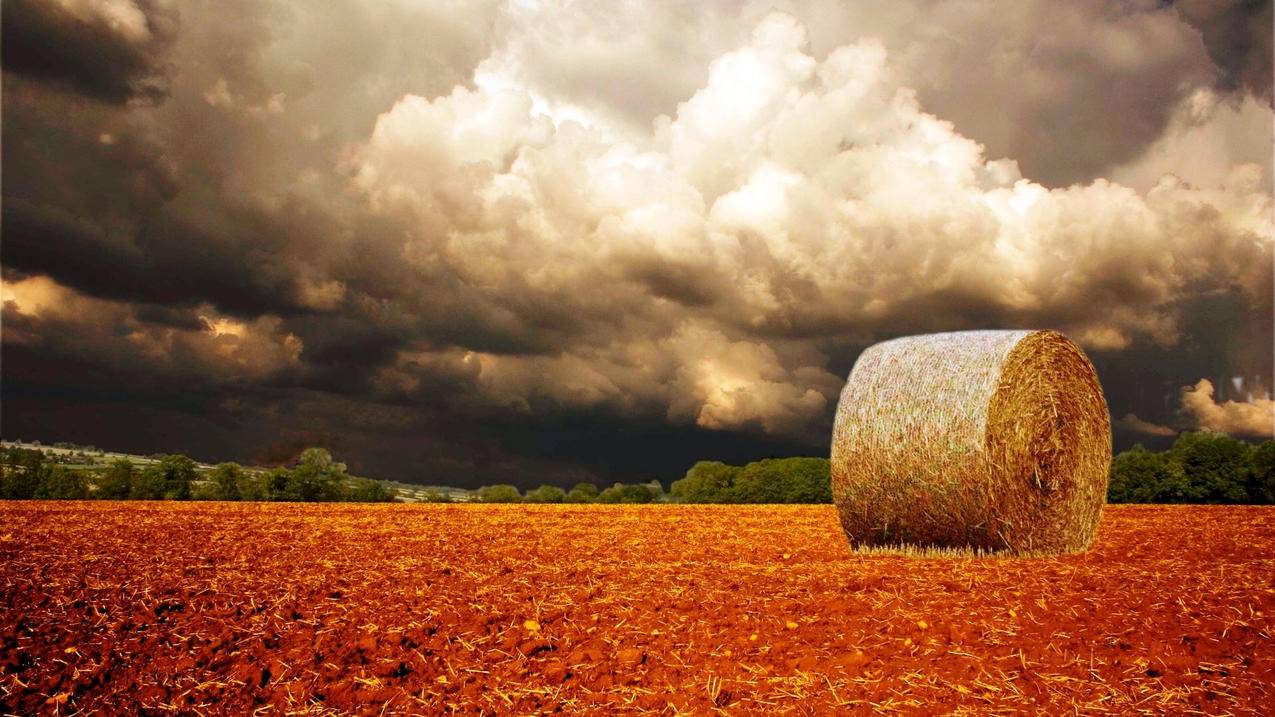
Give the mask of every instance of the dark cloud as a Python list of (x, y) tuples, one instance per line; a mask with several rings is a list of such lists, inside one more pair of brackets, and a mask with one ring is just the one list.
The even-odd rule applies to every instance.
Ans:
[(1172, 0), (1169, 4), (1173, 5), (1184, 20), (1200, 31), (1209, 55), (1217, 66), (1219, 87), (1226, 90), (1244, 90), (1270, 103), (1272, 99), (1272, 40), (1275, 24), (1271, 0)]
[(2, 15), (3, 37), (3, 69), (44, 81), (62, 85), (86, 96), (108, 103), (122, 104), (130, 100), (160, 101), (167, 94), (167, 69), (163, 54), (178, 31), (180, 15), (164, 3), (126, 0), (96, 3), (84, 2), (60, 3), (47, 0), (11, 0), (4, 3)]

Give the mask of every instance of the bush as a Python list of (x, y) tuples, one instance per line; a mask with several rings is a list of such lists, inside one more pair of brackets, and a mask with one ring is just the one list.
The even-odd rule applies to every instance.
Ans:
[(727, 494), (730, 502), (741, 503), (831, 503), (831, 497), (829, 460), (820, 458), (802, 458), (767, 459), (750, 463), (740, 470)]
[(162, 483), (162, 498), (173, 500), (185, 500), (191, 498), (191, 486), (196, 477), (196, 463), (188, 457), (178, 454), (164, 455), (157, 464), (149, 467), (144, 473), (154, 469), (157, 473), (157, 478), (151, 478)]
[(597, 502), (602, 503), (637, 504), (643, 504), (652, 502), (660, 494), (644, 484), (627, 484), (617, 483), (598, 494)]
[(84, 499), (88, 497), (88, 487), (83, 472), (71, 470), (56, 465), (45, 465), (39, 472), (39, 483), (34, 497), (38, 499)]
[(454, 501), (450, 493), (445, 491), (432, 490), (428, 490), (421, 496), (420, 501), (427, 503), (452, 503)]
[(1114, 457), (1108, 488), (1108, 499), (1114, 503), (1167, 502), (1185, 502), (1188, 491), (1184, 480), (1170, 465), (1166, 455), (1149, 451), (1139, 444), (1128, 451), (1123, 452)]
[(126, 499), (130, 497), (132, 483), (135, 477), (136, 471), (132, 462), (125, 459), (117, 459), (109, 465), (107, 469), (98, 476), (97, 483), (97, 489), (95, 496), (101, 499)]
[(209, 483), (211, 487), (206, 493), (212, 497), (206, 499), (228, 501), (237, 501), (241, 499), (241, 485), (244, 481), (245, 476), (242, 467), (236, 463), (228, 462), (216, 465), (209, 478)]
[(346, 494), (346, 499), (355, 502), (394, 502), (397, 494), (379, 481), (361, 478), (350, 478)]
[(599, 494), (597, 486), (591, 483), (585, 482), (581, 482), (576, 484), (564, 498), (564, 502), (569, 503), (588, 503), (596, 500)]
[(715, 461), (701, 461), (692, 466), (683, 479), (673, 482), (670, 495), (681, 502), (698, 503), (831, 503), (831, 494), (829, 461), (823, 458), (805, 457), (757, 460), (740, 468)]
[(239, 483), (240, 501), (264, 501), (281, 500), (286, 488), (288, 480), (288, 470), (281, 468), (274, 468), (264, 472), (246, 473)]
[(1275, 504), (1275, 441), (1269, 440), (1262, 443), (1253, 450), (1250, 471), (1247, 483), (1247, 492), (1250, 501), (1255, 503), (1270, 504)]
[(517, 503), (522, 501), (522, 497), (517, 488), (511, 485), (502, 484), (491, 486), (484, 486), (477, 491), (475, 498), (477, 502), (486, 503)]
[(135, 500), (159, 500), (165, 498), (166, 488), (166, 483), (164, 471), (158, 463), (147, 466), (134, 475), (130, 485), (129, 498)]
[(197, 501), (214, 501), (221, 500), (220, 494), (217, 485), (210, 481), (202, 481), (195, 484), (192, 488), (191, 495), (191, 499)]
[(324, 448), (309, 448), (302, 452), (297, 466), (290, 472), (286, 490), (289, 500), (309, 502), (327, 502), (340, 500), (347, 477), (345, 464), (334, 461), (330, 453)]
[(741, 468), (716, 461), (699, 461), (691, 467), (683, 478), (672, 483), (669, 494), (681, 501), (691, 503), (713, 503), (728, 502), (730, 492)]
[(264, 500), (273, 501), (287, 501), (296, 500), (290, 492), (291, 474), (287, 468), (281, 467), (274, 467), (264, 473), (261, 477), (261, 483), (265, 497)]
[(1108, 498), (1112, 503), (1133, 502), (1164, 503), (1275, 503), (1275, 442), (1267, 441), (1255, 447), (1224, 434), (1201, 432), (1182, 433), (1170, 449), (1163, 453), (1153, 453), (1138, 445), (1114, 457), (1111, 470)]
[(566, 492), (559, 487), (547, 485), (543, 485), (538, 488), (527, 493), (525, 501), (531, 503), (564, 503), (566, 496)]
[(1203, 432), (1187, 432), (1180, 435), (1168, 452), (1169, 460), (1186, 480), (1188, 497), (1191, 502), (1242, 503), (1248, 499), (1246, 484), (1251, 465), (1251, 448), (1248, 444), (1224, 434)]
[(43, 454), (39, 451), (18, 448), (4, 449), (0, 457), (0, 496), (6, 499), (34, 499), (40, 485), (42, 472), (46, 468)]

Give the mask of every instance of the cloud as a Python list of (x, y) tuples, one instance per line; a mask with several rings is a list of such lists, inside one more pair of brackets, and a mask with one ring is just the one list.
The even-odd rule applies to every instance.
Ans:
[(200, 307), (183, 316), (172, 311), (90, 298), (42, 276), (22, 278), (7, 276), (2, 290), (5, 341), (52, 354), (91, 355), (109, 370), (149, 375), (150, 380), (185, 384), (187, 390), (200, 391), (220, 385), (274, 380), (299, 368), (303, 345), (299, 338), (283, 329), (280, 318), (266, 315), (248, 321), (222, 315), (210, 306)]
[(1213, 385), (1208, 379), (1201, 379), (1192, 387), (1183, 387), (1181, 395), (1182, 412), (1198, 429), (1254, 437), (1275, 437), (1275, 401), (1268, 397), (1255, 399), (1246, 403), (1230, 400), (1220, 403), (1215, 402)]
[(1220, 184), (1234, 167), (1241, 164), (1255, 164), (1261, 167), (1267, 192), (1271, 188), (1273, 144), (1275, 134), (1270, 107), (1250, 95), (1237, 100), (1202, 87), (1179, 104), (1163, 134), (1136, 158), (1109, 171), (1113, 180), (1146, 191), (1168, 173), (1194, 185), (1207, 186)]
[(1128, 413), (1113, 424), (1116, 428), (1120, 428), (1140, 434), (1154, 436), (1172, 436), (1177, 435), (1178, 431), (1166, 426), (1144, 420), (1132, 413)]
[(818, 59), (862, 38), (877, 38), (891, 58), (891, 70), (900, 84), (915, 89), (925, 109), (954, 123), (960, 133), (986, 146), (989, 157), (1017, 159), (1025, 174), (1051, 187), (1089, 181), (1113, 165), (1131, 161), (1167, 127), (1177, 103), (1198, 87), (1213, 86), (1217, 70), (1197, 32), (1174, 11), (1152, 2), (1072, 3), (1024, 0), (1008, 12), (1001, 3), (957, 0), (838, 3), (782, 0), (774, 3), (698, 3), (693, 11), (678, 3), (650, 2), (600, 9), (579, 2), (513, 3), (501, 10), (496, 27), (502, 36), (493, 53), (478, 66), (479, 86), (531, 88), (539, 106), (554, 115), (581, 118), (604, 128), (646, 129), (659, 114), (673, 114), (678, 104), (706, 83), (710, 62), (742, 45), (772, 8), (790, 15), (809, 30), (811, 56)]
[(166, 2), (122, 0), (13, 0), (3, 5), (3, 68), (37, 79), (64, 85), (103, 102), (121, 104), (132, 99), (158, 101), (167, 95), (167, 70), (161, 57), (178, 30), (179, 14)]
[(1173, 6), (1184, 20), (1200, 31), (1204, 43), (1218, 70), (1218, 86), (1223, 89), (1242, 89), (1270, 103), (1272, 98), (1272, 25), (1275, 20), (1272, 15), (1272, 3), (1268, 0), (1244, 0), (1231, 2), (1223, 0), (1175, 0)]
[[(1269, 376), (1272, 239), (1268, 105), (1220, 86), (1200, 33), (1156, 4), (924, 3), (737, 5), (650, 3), (599, 10), (585, 4), (469, 3), (67, 3), (5, 4), (4, 278), (23, 291), (5, 310), (5, 421), (16, 428), (50, 420), (36, 398), (112, 405), (121, 422), (139, 405), (153, 412), (140, 425), (206, 432), (208, 444), (249, 457), (268, 447), (245, 425), (295, 436), (351, 436), (346, 449), (401, 477), (436, 469), (460, 480), (677, 470), (700, 456), (741, 459), (823, 450), (839, 385), (866, 344), (901, 333), (992, 327), (1054, 327), (1078, 338), (1096, 360), (1116, 410), (1165, 424), (1181, 383), (1224, 371)], [(9, 63), (10, 13), (75, 14), (145, 61), (93, 69), (115, 80), (84, 84), (71, 63), (52, 76)], [(41, 290), (63, 309), (38, 310)]]
[[(987, 161), (980, 146), (919, 106), (915, 94), (892, 78), (883, 46), (870, 40), (838, 48), (821, 62), (809, 55), (805, 29), (790, 16), (775, 13), (760, 24), (748, 44), (713, 61), (706, 85), (655, 123), (652, 136), (616, 140), (606, 131), (536, 113), (530, 94), (506, 87), (496, 91), (459, 89), (433, 100), (408, 97), (383, 114), (355, 161), (354, 183), (373, 211), (409, 216), (415, 238), (403, 250), (409, 261), (451, 274), (515, 314), (531, 295), (571, 303), (576, 296), (672, 330), (688, 320), (743, 335), (808, 336), (879, 327), (917, 330), (962, 323), (975, 315), (1066, 328), (1094, 348), (1121, 348), (1140, 338), (1168, 344), (1179, 338), (1175, 306), (1195, 292), (1239, 286), (1255, 305), (1265, 305), (1272, 230), (1260, 167), (1241, 165), (1215, 186), (1194, 186), (1168, 176), (1143, 193), (1103, 180), (1052, 190), (1022, 177), (1012, 161)], [(679, 307), (649, 301), (650, 294), (680, 296), (651, 286), (597, 285), (599, 276), (619, 280), (648, 275), (652, 263), (663, 277), (688, 272), (709, 282)], [(568, 321), (587, 334), (590, 309), (581, 305)]]
[(1219, 404), (1214, 401), (1213, 384), (1209, 379), (1202, 379), (1193, 387), (1183, 387), (1182, 392), (1182, 413), (1201, 430), (1223, 432), (1230, 434), (1268, 438), (1275, 436), (1275, 402), (1268, 398), (1257, 398), (1250, 402), (1228, 401)]

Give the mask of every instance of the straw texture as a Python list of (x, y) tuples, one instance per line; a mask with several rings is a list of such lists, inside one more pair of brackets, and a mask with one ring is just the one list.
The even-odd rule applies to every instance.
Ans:
[(1037, 554), (1083, 551), (1095, 536), (1105, 499), (1111, 455), (1110, 418), (1094, 368), (1079, 347), (1062, 335), (1051, 331), (975, 331), (904, 337), (867, 348), (855, 364), (838, 404), (831, 454), (832, 492), (845, 532), (854, 546), (933, 546)]

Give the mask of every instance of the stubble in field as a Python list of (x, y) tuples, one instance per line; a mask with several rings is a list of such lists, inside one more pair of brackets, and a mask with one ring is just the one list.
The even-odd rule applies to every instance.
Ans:
[(809, 714), (851, 710), (1006, 712), (1019, 710), (1268, 713), (1275, 701), (1275, 509), (1240, 507), (1108, 507), (1095, 547), (1085, 554), (1043, 559), (934, 559), (858, 554), (849, 550), (832, 506), (378, 506), (31, 502), (0, 504), (0, 708), (5, 712), (246, 712), (263, 705), (312, 712), (410, 713), (579, 711)]

